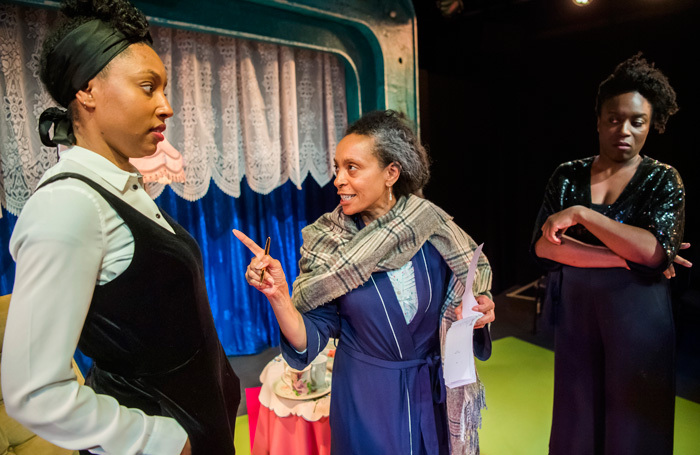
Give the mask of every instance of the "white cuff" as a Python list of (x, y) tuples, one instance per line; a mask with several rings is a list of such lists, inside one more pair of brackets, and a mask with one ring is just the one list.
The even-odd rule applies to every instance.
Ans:
[(164, 455), (168, 454), (179, 455), (184, 447), (188, 436), (184, 429), (180, 425), (177, 421), (168, 417), (156, 416), (154, 417), (147, 417), (155, 419), (155, 423), (153, 427), (152, 432), (144, 449), (144, 455)]

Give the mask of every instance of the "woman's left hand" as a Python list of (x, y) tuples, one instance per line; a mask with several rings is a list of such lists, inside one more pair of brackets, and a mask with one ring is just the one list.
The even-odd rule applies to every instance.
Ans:
[(584, 207), (580, 206), (571, 206), (548, 217), (541, 229), (544, 237), (547, 241), (557, 245), (561, 244), (561, 238), (568, 228), (574, 225), (578, 224), (577, 218), (579, 211)]
[[(686, 259), (685, 259), (678, 255), (676, 255), (673, 262), (678, 264), (684, 267), (688, 268), (692, 267), (692, 263)], [(672, 262), (667, 269), (663, 272), (665, 277), (668, 279), (670, 279), (676, 276), (674, 265)], [(690, 247), (690, 243), (683, 242), (680, 247), (681, 250), (686, 249)]]
[[(474, 327), (476, 329), (482, 328), (487, 324), (495, 320), (495, 304), (487, 295), (480, 295), (476, 297), (476, 299), (478, 305), (473, 307), (472, 310), (483, 313), (485, 315), (477, 320)], [(455, 308), (455, 313), (458, 321), (463, 318), (463, 305), (461, 304)]]

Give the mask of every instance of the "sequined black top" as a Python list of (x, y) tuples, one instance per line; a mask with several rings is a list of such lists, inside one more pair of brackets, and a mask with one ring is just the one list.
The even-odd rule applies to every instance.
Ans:
[[(666, 253), (667, 261), (654, 270), (665, 270), (675, 257), (682, 241), (685, 215), (685, 190), (679, 174), (674, 168), (651, 158), (644, 156), (635, 173), (616, 201), (609, 205), (596, 205), (591, 203), (590, 182), (592, 165), (595, 157), (572, 161), (560, 165), (551, 177), (546, 188), (543, 202), (536, 221), (531, 248), (534, 254), (534, 245), (541, 235), (541, 227), (549, 216), (571, 206), (580, 205), (593, 209), (619, 222), (646, 229), (654, 235)], [(566, 230), (566, 235), (589, 244), (602, 245), (600, 241), (581, 225), (575, 225)], [(639, 270), (649, 268), (628, 262), (631, 268)], [(544, 265), (553, 265), (552, 261), (542, 261)]]

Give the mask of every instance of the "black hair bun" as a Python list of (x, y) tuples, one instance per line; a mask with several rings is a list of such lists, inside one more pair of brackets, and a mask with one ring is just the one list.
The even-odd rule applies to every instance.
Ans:
[(131, 41), (139, 41), (144, 39), (148, 34), (148, 22), (144, 14), (134, 6), (127, 0), (64, 0), (61, 5), (61, 12), (66, 16), (70, 18), (97, 18), (109, 23), (124, 34)]

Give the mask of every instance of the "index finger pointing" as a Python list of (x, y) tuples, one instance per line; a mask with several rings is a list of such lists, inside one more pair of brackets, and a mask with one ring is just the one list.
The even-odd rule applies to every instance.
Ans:
[(233, 229), (233, 233), (252, 253), (257, 256), (264, 254), (264, 250), (246, 235), (240, 231)]

